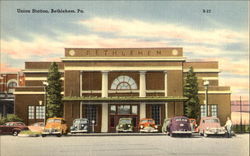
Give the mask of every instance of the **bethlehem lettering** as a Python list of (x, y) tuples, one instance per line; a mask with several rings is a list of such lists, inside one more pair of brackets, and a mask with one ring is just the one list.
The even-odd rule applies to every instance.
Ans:
[(75, 10), (61, 9), (51, 9), (51, 13), (84, 13), (84, 11), (80, 9)]

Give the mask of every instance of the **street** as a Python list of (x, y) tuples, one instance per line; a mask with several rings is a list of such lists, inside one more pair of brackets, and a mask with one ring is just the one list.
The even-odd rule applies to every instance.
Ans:
[(1, 156), (66, 156), (70, 155), (79, 156), (77, 155), (86, 156), (169, 156), (167, 155), (180, 156), (184, 155), (191, 156), (237, 156), (249, 156), (249, 134), (242, 134), (232, 138), (210, 137), (208, 138), (197, 136), (190, 138), (172, 138), (168, 136), (65, 136), (59, 137), (49, 136), (44, 138), (40, 137), (24, 137), (4, 136), (0, 136)]

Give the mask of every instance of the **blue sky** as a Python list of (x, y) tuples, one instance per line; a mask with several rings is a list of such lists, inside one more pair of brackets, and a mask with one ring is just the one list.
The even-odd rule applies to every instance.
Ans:
[[(235, 2), (231, 1), (207, 1), (203, 2), (195, 1), (129, 1), (88, 1), (75, 1), (71, 2), (61, 1), (1, 1), (1, 71), (12, 71), (23, 69), (25, 61), (52, 61), (64, 56), (64, 47), (90, 47), (94, 48), (107, 47), (167, 47), (176, 46), (183, 47), (185, 56), (189, 59), (202, 60), (215, 60), (220, 62), (221, 76), (221, 85), (231, 85), (234, 97), (242, 96), (248, 97), (249, 54), (248, 19), (248, 1), (242, 1)], [(73, 14), (67, 14), (17, 13), (17, 9), (82, 9), (85, 13)], [(211, 10), (211, 13), (203, 13), (203, 9)]]

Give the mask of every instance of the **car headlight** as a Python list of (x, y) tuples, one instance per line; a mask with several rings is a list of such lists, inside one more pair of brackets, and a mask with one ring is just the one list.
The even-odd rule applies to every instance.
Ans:
[(122, 127), (122, 125), (119, 125), (119, 127)]
[(131, 127), (131, 125), (128, 125), (128, 127)]
[(143, 126), (143, 125), (141, 125), (140, 127), (142, 130)]
[(209, 127), (205, 128), (208, 130), (209, 130)]
[(157, 129), (158, 127), (158, 125), (153, 126)]

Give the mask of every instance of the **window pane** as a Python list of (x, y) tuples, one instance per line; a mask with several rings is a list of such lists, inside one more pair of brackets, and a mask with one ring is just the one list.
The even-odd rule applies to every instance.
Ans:
[(133, 105), (132, 108), (132, 114), (137, 114), (137, 106)]
[(115, 105), (111, 105), (110, 108), (110, 114), (115, 114), (116, 112), (116, 106)]
[(97, 114), (98, 116), (97, 111), (98, 113), (98, 107), (95, 105), (86, 105), (86, 110), (85, 108), (86, 113), (85, 111), (86, 116), (89, 121), (89, 125), (92, 125), (92, 120), (96, 121), (95, 122), (95, 125), (99, 124), (96, 122), (98, 122), (97, 118), (98, 120)]
[(216, 117), (217, 117), (217, 105), (211, 105), (211, 116)]
[(128, 76), (123, 75), (118, 77), (112, 82), (111, 87), (111, 89), (118, 89), (120, 90), (125, 89), (123, 90), (137, 89), (137, 86), (134, 80), (132, 80), (134, 79)]
[(36, 106), (36, 119), (44, 119), (45, 115), (45, 107), (43, 106)]
[(119, 106), (118, 107), (118, 114), (130, 114), (130, 105), (121, 105)]
[(28, 106), (28, 119), (34, 119), (34, 106)]
[(160, 107), (161, 109), (160, 105), (152, 105), (152, 117), (155, 121), (156, 124), (159, 125), (161, 124), (161, 111)]

